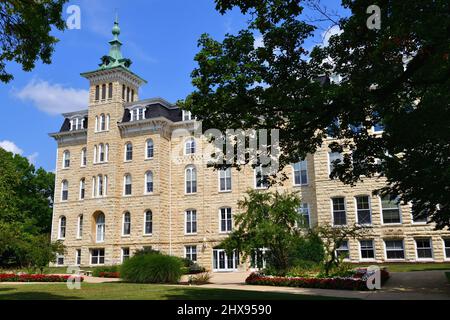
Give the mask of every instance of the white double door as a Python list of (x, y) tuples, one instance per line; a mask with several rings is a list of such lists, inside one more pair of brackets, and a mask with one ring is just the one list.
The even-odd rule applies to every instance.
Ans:
[(239, 257), (237, 253), (235, 252), (234, 251), (232, 255), (228, 255), (226, 251), (222, 249), (214, 249), (213, 252), (213, 271), (216, 272), (228, 272), (237, 271), (239, 263)]

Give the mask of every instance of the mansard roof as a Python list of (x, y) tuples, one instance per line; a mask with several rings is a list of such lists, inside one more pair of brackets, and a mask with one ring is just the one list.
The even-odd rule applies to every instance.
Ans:
[(149, 119), (163, 117), (173, 122), (178, 122), (182, 121), (182, 110), (177, 106), (169, 102), (162, 98), (157, 97), (157, 98), (148, 99), (135, 102), (129, 103), (125, 105), (125, 110), (123, 118), (122, 123), (130, 122), (131, 117), (130, 110), (139, 107), (146, 108), (145, 115), (145, 119)]

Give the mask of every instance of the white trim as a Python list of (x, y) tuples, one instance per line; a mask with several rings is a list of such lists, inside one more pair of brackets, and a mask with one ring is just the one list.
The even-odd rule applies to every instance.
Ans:
[[(87, 166), (87, 148), (82, 148), (81, 153), (80, 163), (80, 167), (83, 168)], [(86, 160), (86, 164), (84, 164), (84, 159)]]
[[(150, 195), (154, 194), (154, 176), (153, 171), (149, 170), (145, 172), (144, 179), (144, 195)], [(150, 193), (147, 188), (148, 181), (148, 177), (149, 173), (151, 175), (152, 189), (152, 190)]]
[(121, 247), (121, 263), (125, 262), (124, 261), (124, 249), (127, 249), (128, 251), (128, 259), (131, 258), (131, 251), (130, 247)]
[[(376, 249), (375, 239), (360, 239), (358, 240), (359, 256), (359, 261), (366, 262), (376, 261), (377, 254)], [(371, 241), (372, 243), (372, 247), (374, 255), (374, 258), (362, 258), (362, 252), (361, 241)]]
[[(81, 264), (82, 250), (80, 249), (75, 249), (75, 261), (74, 265), (76, 266), (80, 266)], [(80, 258), (80, 263), (78, 263), (78, 258)], [(78, 256), (78, 252), (80, 253)]]
[[(132, 224), (131, 213), (128, 211), (124, 211), (122, 215), (122, 228), (121, 226), (122, 231), (121, 233), (121, 237), (130, 237), (131, 235), (131, 222)], [(130, 227), (130, 232), (129, 234), (125, 234), (125, 218), (126, 214), (128, 214), (130, 219), (129, 225)]]
[[(218, 192), (221, 193), (230, 193), (232, 192), (233, 180), (232, 175), (232, 171), (231, 167), (224, 170), (221, 169), (217, 171), (218, 173)], [(226, 172), (228, 169), (230, 172), (230, 188), (225, 190), (221, 190), (221, 174), (222, 172)], [(226, 180), (227, 178), (226, 173), (224, 179)], [(226, 186), (226, 181), (225, 184)]]
[[(229, 234), (233, 231), (234, 227), (233, 222), (234, 224), (233, 214), (233, 210), (232, 208), (228, 206), (224, 206), (224, 207), (219, 208), (218, 212), (219, 216), (219, 229), (219, 234)], [(222, 209), (228, 209), (230, 210), (231, 218), (231, 230), (222, 231)], [(227, 216), (226, 217), (225, 221), (227, 224)], [(225, 214), (227, 215), (228, 214), (227, 211)]]
[[(432, 237), (415, 237), (414, 240), (415, 256), (417, 261), (426, 262), (430, 262), (435, 261), (435, 255), (433, 245), (433, 241)], [(418, 252), (417, 241), (418, 240), (429, 240), (430, 244), (431, 253), (432, 257), (430, 258), (419, 258)]]
[[(79, 199), (80, 201), (84, 201), (86, 197), (86, 180), (87, 179), (83, 178), (81, 180), (80, 178), (79, 191)], [(82, 197), (82, 195), (83, 185), (84, 183), (84, 197)]]
[[(128, 173), (124, 175), (123, 182), (123, 195), (124, 197), (128, 197), (132, 196), (132, 191), (133, 189), (132, 184), (133, 186), (132, 178), (131, 174)], [(126, 181), (127, 177), (130, 177), (131, 192), (130, 194), (126, 194), (126, 185), (127, 187)]]
[(400, 203), (398, 203), (399, 214), (400, 222), (396, 223), (386, 223), (384, 222), (384, 218), (382, 202), (382, 197), (380, 196), (378, 196), (380, 209), (381, 217), (381, 225), (384, 226), (398, 226), (403, 224), (402, 208), (401, 207)]
[[(132, 162), (133, 160), (133, 146), (132, 142), (129, 141), (125, 143), (124, 148), (124, 162), (127, 163)], [(127, 155), (128, 145), (131, 145), (131, 159), (129, 160), (127, 160)]]
[[(354, 201), (355, 209), (355, 220), (357, 223), (357, 225), (364, 226), (373, 226), (373, 218), (372, 201), (371, 196), (362, 194), (360, 195), (356, 195), (353, 197)], [(370, 223), (368, 224), (361, 224), (359, 220), (358, 209), (357, 201), (357, 197), (367, 197), (368, 199), (369, 210), (370, 216)]]
[[(195, 209), (188, 209), (184, 211), (184, 235), (186, 236), (190, 236), (197, 235), (198, 231), (198, 227), (197, 210)], [(191, 223), (191, 230), (192, 228), (192, 221), (193, 223), (192, 217), (192, 213), (195, 212), (195, 222), (196, 232), (187, 233), (187, 223), (188, 225), (187, 217), (187, 213), (190, 212), (191, 214), (191, 220), (190, 225)]]
[[(58, 230), (58, 240), (64, 240), (66, 239), (67, 231), (67, 217), (63, 215), (59, 217)], [(63, 218), (65, 219), (64, 234), (65, 232), (65, 234), (63, 238), (61, 234), (61, 230), (62, 224), (61, 223)]]
[[(83, 238), (84, 224), (84, 216), (83, 214), (79, 214), (77, 220), (77, 240), (81, 240)], [(83, 220), (83, 223), (81, 223), (81, 220)], [(79, 232), (82, 231), (81, 233)]]
[[(334, 196), (330, 198), (331, 206), (331, 225), (334, 227), (348, 226), (349, 223), (348, 218), (348, 214), (346, 198), (345, 196)], [(335, 222), (334, 215), (334, 206), (333, 199), (341, 199), (339, 198), (344, 199), (344, 208), (346, 224), (342, 225), (337, 225), (333, 222)]]
[[(304, 182), (302, 180), (300, 184), (296, 184), (295, 181), (295, 170), (294, 166), (296, 163), (291, 164), (292, 180), (292, 185), (295, 187), (304, 187), (309, 185), (309, 177), (308, 162), (306, 158), (305, 160), (298, 162), (299, 163), (305, 162), (306, 166), (306, 183), (302, 183)], [(300, 170), (300, 180), (301, 178), (301, 174), (302, 170)]]
[[(188, 165), (187, 167), (186, 165), (184, 172), (185, 172), (184, 187), (185, 195), (193, 195), (197, 193), (198, 191), (198, 173), (197, 169), (195, 165)], [(191, 180), (191, 192), (188, 192), (187, 187), (188, 178), (187, 173), (189, 169), (191, 171), (190, 176)], [(193, 186), (193, 182), (195, 181), (195, 192), (192, 192)], [(193, 178), (193, 173), (195, 173), (195, 180)]]
[[(145, 147), (144, 152), (145, 152), (144, 159), (146, 160), (150, 160), (154, 159), (155, 148), (155, 144), (153, 139), (152, 138), (148, 138), (150, 139), (147, 139), (145, 143)], [(148, 145), (151, 140), (152, 143), (153, 155), (152, 157), (148, 157)]]
[[(384, 250), (385, 258), (386, 261), (397, 262), (401, 262), (406, 260), (406, 251), (404, 239), (399, 239), (395, 238), (391, 239), (387, 238), (388, 239), (382, 239), (383, 241)], [(386, 241), (401, 241), (402, 243), (404, 259), (389, 259), (387, 256), (387, 252)], [(392, 249), (391, 251), (393, 251)]]
[[(144, 237), (148, 237), (153, 236), (153, 211), (149, 209), (144, 211), (144, 217), (143, 222), (144, 220), (143, 229), (143, 235)], [(147, 213), (150, 213), (151, 215), (152, 231), (151, 233), (146, 233), (146, 224), (147, 222), (146, 217)]]
[(197, 258), (197, 259), (193, 260), (194, 259), (190, 259), (192, 262), (197, 263), (198, 260), (198, 246), (196, 245), (185, 245), (184, 248), (184, 257), (185, 259), (189, 258), (187, 256), (187, 249), (188, 247), (192, 249), (191, 250), (190, 255), (192, 256), (193, 255), (192, 248), (195, 248), (195, 254)]
[(446, 249), (445, 240), (446, 240), (450, 241), (450, 237), (445, 237), (445, 236), (440, 239), (442, 239), (443, 249), (444, 250), (443, 255), (445, 261), (450, 261), (450, 254), (448, 257), (446, 253)]
[[(261, 164), (253, 169), (254, 173), (253, 172), (254, 180), (254, 189), (257, 190), (268, 190), (269, 188), (268, 186), (258, 187), (257, 186), (257, 170), (260, 169), (261, 171), (261, 175), (262, 179), (264, 176), (263, 172), (263, 168)], [(261, 184), (264, 184), (264, 181), (262, 181), (263, 183)]]

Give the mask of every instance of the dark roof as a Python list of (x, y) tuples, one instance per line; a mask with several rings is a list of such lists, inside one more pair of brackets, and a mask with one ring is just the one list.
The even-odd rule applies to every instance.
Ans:
[(170, 104), (164, 100), (160, 99), (153, 99), (149, 100), (145, 100), (133, 103), (127, 106), (125, 110), (122, 122), (130, 122), (131, 117), (130, 112), (128, 108), (135, 106), (141, 106), (146, 108), (145, 119), (150, 119), (154, 118), (163, 117), (173, 122), (178, 122), (182, 121), (182, 110), (178, 107), (174, 105)]
[[(60, 130), (60, 132), (69, 132), (70, 130), (70, 120), (69, 118), (65, 118), (64, 122)], [(84, 128), (88, 128), (88, 116), (84, 117)]]

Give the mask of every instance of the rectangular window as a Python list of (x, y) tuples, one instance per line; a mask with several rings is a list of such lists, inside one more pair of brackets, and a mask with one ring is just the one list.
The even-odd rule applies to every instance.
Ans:
[(122, 85), (122, 99), (125, 100), (125, 95), (126, 89), (125, 85)]
[(308, 183), (307, 165), (307, 161), (305, 160), (300, 162), (293, 165), (294, 175), (294, 183), (296, 186), (307, 185)]
[(78, 227), (77, 238), (80, 239), (82, 238), (83, 232), (83, 219), (84, 219), (83, 215), (80, 215), (78, 219)]
[(267, 189), (269, 186), (269, 173), (268, 175), (266, 171), (269, 169), (262, 166), (257, 166), (259, 167), (255, 168), (255, 183), (256, 189)]
[(336, 256), (340, 259), (349, 259), (350, 255), (349, 254), (349, 244), (347, 240), (344, 240), (340, 247), (336, 249)]
[(329, 171), (330, 175), (335, 169), (336, 167), (336, 163), (339, 159), (341, 164), (343, 160), (343, 157), (341, 153), (337, 152), (330, 152), (329, 155)]
[(108, 98), (111, 99), (112, 99), (113, 95), (113, 84), (111, 83), (109, 83), (108, 88)]
[(388, 195), (381, 198), (382, 211), (383, 221), (384, 224), (392, 224), (401, 223), (400, 209), (399, 206), (398, 201), (395, 197)]
[(227, 169), (219, 171), (220, 187), (220, 191), (223, 192), (231, 191), (232, 189), (232, 173), (231, 168), (227, 168)]
[(81, 249), (77, 249), (76, 252), (76, 265), (79, 266), (81, 265)]
[(428, 259), (433, 259), (433, 252), (431, 239), (416, 239), (415, 242), (416, 242), (417, 256), (418, 259), (425, 259), (430, 260)]
[(404, 247), (403, 241), (401, 240), (387, 240), (386, 242), (385, 240), (386, 254), (386, 258), (389, 260), (401, 260), (405, 258)]
[(342, 198), (334, 198), (332, 199), (333, 209), (333, 224), (336, 226), (346, 225), (347, 223), (346, 215), (345, 202), (345, 198), (340, 197)]
[(188, 259), (193, 262), (197, 262), (197, 246), (185, 246), (185, 258)]
[(131, 215), (129, 213), (125, 213), (123, 217), (123, 235), (126, 236), (130, 235), (131, 233)]
[(95, 88), (95, 99), (97, 102), (100, 98), (100, 86), (97, 85)]
[(64, 256), (62, 255), (58, 255), (57, 258), (57, 265), (61, 266), (64, 265)]
[(196, 210), (189, 210), (185, 212), (186, 229), (185, 230), (186, 234), (193, 234), (197, 233), (197, 215)]
[(103, 249), (95, 249), (91, 250), (91, 264), (94, 265), (103, 265), (105, 262), (105, 250)]
[(375, 257), (375, 253), (374, 244), (373, 240), (362, 240), (361, 242), (360, 240), (360, 245), (361, 259), (374, 259)]
[(122, 248), (122, 263), (130, 258), (130, 249), (128, 248)]
[(450, 239), (443, 239), (444, 244), (445, 258), (445, 259), (449, 260), (450, 258)]
[(106, 98), (106, 84), (103, 84), (102, 87), (102, 100), (105, 100)]
[(299, 227), (304, 228), (310, 228), (310, 219), (309, 204), (307, 203), (302, 203), (302, 204), (298, 211), (300, 215), (300, 218)]
[(370, 225), (372, 222), (371, 218), (370, 201), (369, 196), (357, 196), (356, 199), (357, 212), (358, 224), (363, 225)]
[(223, 232), (231, 232), (233, 227), (232, 218), (232, 209), (230, 208), (221, 208), (220, 211), (220, 231)]

